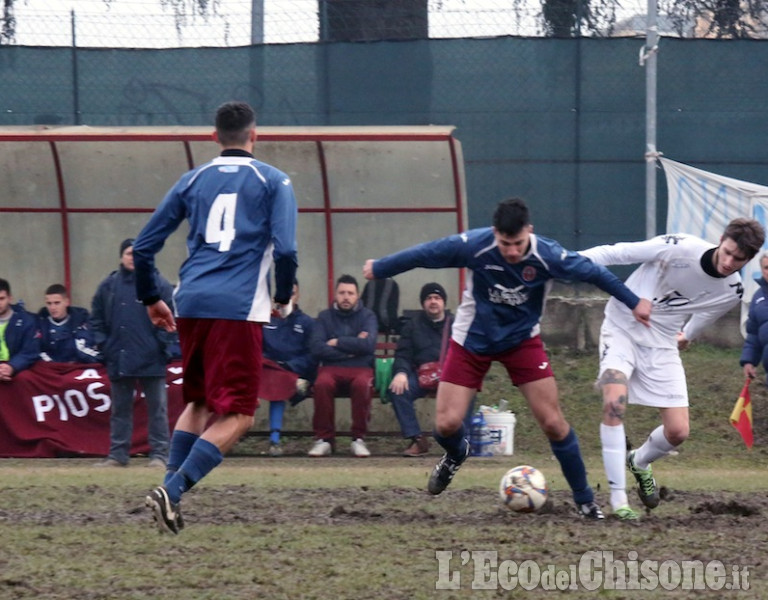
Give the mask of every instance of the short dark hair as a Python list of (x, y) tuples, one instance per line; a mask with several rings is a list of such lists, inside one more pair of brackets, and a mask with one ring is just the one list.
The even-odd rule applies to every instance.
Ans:
[(341, 284), (351, 284), (355, 286), (356, 290), (360, 291), (359, 290), (358, 282), (354, 276), (347, 274), (343, 274), (337, 279), (336, 284), (336, 289)]
[(68, 293), (66, 287), (61, 284), (52, 284), (45, 290), (45, 295), (59, 294), (65, 297), (68, 297)]
[(731, 221), (727, 226), (723, 234), (723, 238), (729, 238), (734, 241), (741, 252), (750, 260), (759, 252), (762, 247), (765, 240), (765, 231), (761, 224), (755, 220), (744, 218), (738, 218)]
[(7, 280), (4, 279), (0, 279), (0, 292), (5, 291), (10, 297), (11, 293), (11, 289), (10, 284)]
[(493, 225), (498, 232), (506, 235), (513, 236), (521, 232), (526, 226), (530, 225), (530, 215), (528, 207), (522, 199), (514, 197), (499, 202), (493, 216)]
[(245, 102), (234, 101), (222, 104), (217, 110), (215, 120), (215, 125), (219, 141), (224, 146), (241, 146), (246, 144), (251, 130), (255, 125), (255, 114), (252, 108)]

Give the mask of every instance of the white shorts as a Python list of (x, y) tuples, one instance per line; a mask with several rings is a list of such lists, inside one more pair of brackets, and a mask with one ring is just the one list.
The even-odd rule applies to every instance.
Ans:
[(689, 404), (685, 374), (678, 350), (674, 348), (654, 348), (636, 345), (625, 332), (605, 321), (601, 327), (599, 377), (608, 369), (619, 370), (628, 377), (628, 403), (662, 408), (679, 407), (687, 407)]

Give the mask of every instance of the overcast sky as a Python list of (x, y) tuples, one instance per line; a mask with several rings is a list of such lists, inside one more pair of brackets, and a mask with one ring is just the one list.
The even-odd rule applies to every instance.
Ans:
[[(216, 13), (206, 16), (189, 14), (181, 28), (177, 30), (173, 9), (157, 0), (15, 0), (17, 26), (16, 43), (20, 45), (70, 46), (73, 38), (71, 12), (75, 11), (75, 33), (77, 46), (128, 47), (231, 46), (242, 46), (251, 44), (251, 14), (252, 0), (212, 0)], [(536, 35), (533, 17), (540, 9), (540, 0), (531, 0), (530, 16), (519, 21), (511, 8), (512, 0), (430, 0), (430, 37), (468, 37), (514, 35)], [(317, 0), (264, 0), (264, 42), (269, 43), (313, 42), (318, 39)], [(622, 0), (619, 4), (624, 14), (645, 13), (647, 3), (642, 0)]]

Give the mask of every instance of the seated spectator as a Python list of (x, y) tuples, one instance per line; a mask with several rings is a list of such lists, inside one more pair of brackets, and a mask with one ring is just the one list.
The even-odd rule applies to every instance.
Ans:
[(270, 456), (281, 456), (283, 452), (280, 442), (280, 438), (286, 402), (290, 401), (293, 406), (306, 398), (317, 371), (317, 363), (310, 352), (310, 339), (314, 326), (314, 319), (302, 312), (298, 305), (299, 299), (299, 282), (294, 280), (291, 299), (292, 311), (285, 319), (273, 314), (269, 324), (263, 326), (263, 370), (259, 393), (259, 399), (269, 401), (270, 446), (268, 452)]
[(378, 326), (375, 314), (363, 306), (359, 298), (359, 288), (356, 279), (350, 275), (343, 275), (336, 281), (335, 302), (331, 308), (319, 313), (311, 339), (311, 352), (320, 365), (313, 389), (315, 408), (313, 420), (315, 442), (308, 454), (313, 457), (327, 456), (333, 452), (335, 444), (335, 397), (339, 394), (347, 394), (351, 401), (352, 437), (351, 452), (358, 457), (367, 457), (371, 455), (364, 441), (369, 421), (373, 387), (373, 368)]
[(84, 308), (71, 306), (66, 287), (60, 284), (53, 284), (46, 289), (45, 296), (45, 305), (38, 313), (38, 325), (41, 336), (41, 357), (44, 361), (67, 363), (95, 363), (101, 361), (101, 354), (94, 348), (92, 332), (89, 327), (89, 311)]
[(0, 381), (9, 381), (20, 372), (32, 366), (40, 357), (40, 335), (35, 316), (25, 310), (21, 304), (12, 304), (11, 286), (6, 279), (0, 279)]
[(393, 375), (388, 394), (404, 438), (412, 440), (410, 444), (403, 452), (403, 456), (414, 457), (425, 455), (429, 449), (429, 441), (423, 435), (414, 407), (415, 400), (436, 389), (438, 380), (420, 385), (419, 371), (421, 366), (433, 363), (432, 367), (439, 367), (444, 357), (450, 337), (450, 329), (454, 318), (446, 311), (445, 305), (447, 297), (445, 290), (439, 283), (426, 283), (420, 291), (420, 300), (423, 310), (404, 324), (397, 345), (392, 371)]

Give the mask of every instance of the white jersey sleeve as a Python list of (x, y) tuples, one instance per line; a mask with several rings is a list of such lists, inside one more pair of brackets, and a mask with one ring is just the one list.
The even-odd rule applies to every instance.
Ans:
[(585, 256), (603, 265), (612, 265), (642, 263), (626, 281), (627, 286), (639, 296), (651, 300), (653, 304), (650, 329), (636, 322), (626, 307), (611, 298), (606, 305), (605, 316), (610, 325), (628, 332), (639, 346), (676, 348), (676, 334), (682, 330), (688, 339), (694, 339), (705, 329), (738, 303), (742, 294), (741, 278), (738, 273), (723, 277), (716, 277), (706, 272), (702, 265), (702, 257), (715, 246), (694, 236), (675, 234), (659, 236), (646, 241), (600, 246), (581, 252)]
[(674, 235), (656, 236), (648, 240), (636, 242), (624, 242), (608, 245), (597, 246), (578, 252), (582, 255), (603, 266), (636, 264), (659, 260), (669, 250), (670, 244), (675, 245), (682, 239), (690, 236)]

